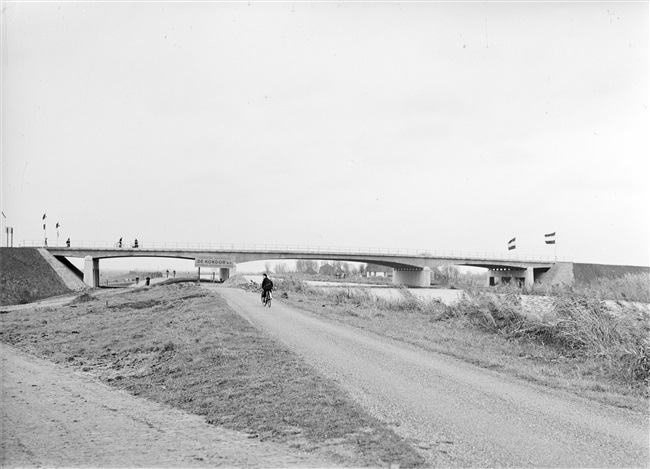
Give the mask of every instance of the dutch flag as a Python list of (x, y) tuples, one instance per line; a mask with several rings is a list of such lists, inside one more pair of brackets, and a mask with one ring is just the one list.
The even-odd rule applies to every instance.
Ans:
[(555, 244), (555, 232), (551, 233), (549, 233), (544, 235), (545, 237), (545, 243), (548, 244)]

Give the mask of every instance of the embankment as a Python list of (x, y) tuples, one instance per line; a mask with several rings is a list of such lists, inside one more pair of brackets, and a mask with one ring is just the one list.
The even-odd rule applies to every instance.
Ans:
[[(56, 264), (60, 262), (46, 252), (42, 253), (38, 248), (0, 248), (0, 305), (23, 304), (87, 288), (82, 281), (67, 276), (63, 277), (65, 267), (59, 268)], [(46, 259), (47, 255), (52, 259)]]
[(640, 266), (611, 265), (601, 264), (594, 264), (563, 262), (558, 262), (553, 265), (549, 271), (543, 274), (540, 278), (541, 282), (548, 285), (587, 285), (595, 281), (606, 279), (609, 280), (621, 279), (629, 275), (650, 275), (650, 267)]
[(609, 280), (622, 278), (628, 275), (639, 275), (641, 274), (650, 275), (650, 267), (638, 266), (610, 265), (577, 263), (573, 265), (573, 274), (576, 282), (579, 283), (587, 284), (599, 279), (609, 279)]

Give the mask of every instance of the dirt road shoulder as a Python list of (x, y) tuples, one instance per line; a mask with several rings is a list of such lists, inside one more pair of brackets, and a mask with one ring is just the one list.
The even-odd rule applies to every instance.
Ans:
[(251, 439), (248, 435), (207, 424), (201, 417), (136, 397), (103, 384), (91, 375), (72, 371), (66, 368), (26, 354), (8, 345), (0, 343), (2, 371), (2, 385), (0, 467), (64, 466), (69, 467), (202, 467), (210, 466), (285, 467), (325, 467), (333, 464), (276, 444), (264, 443)]

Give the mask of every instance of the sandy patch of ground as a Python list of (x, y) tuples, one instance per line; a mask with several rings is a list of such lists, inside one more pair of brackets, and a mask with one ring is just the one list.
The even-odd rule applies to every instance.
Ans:
[(221, 466), (234, 467), (332, 467), (332, 463), (281, 445), (257, 441), (246, 434), (207, 424), (203, 418), (116, 390), (100, 382), (90, 375), (76, 372), (26, 354), (6, 344), (0, 344), (2, 355), (2, 421), (0, 467), (214, 467)]

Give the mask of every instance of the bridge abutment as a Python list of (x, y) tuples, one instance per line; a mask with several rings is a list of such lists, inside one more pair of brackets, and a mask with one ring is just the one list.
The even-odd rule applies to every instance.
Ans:
[(425, 267), (421, 269), (394, 269), (393, 274), (393, 284), (396, 285), (415, 286), (428, 287), (431, 283), (431, 271), (429, 267)]
[(84, 264), (84, 282), (88, 285), (93, 288), (99, 287), (99, 280), (100, 276), (99, 265), (99, 259), (96, 259), (90, 256), (86, 256)]
[(516, 282), (521, 286), (532, 287), (535, 281), (534, 268), (529, 266), (528, 268), (514, 269), (507, 268), (499, 269), (490, 269), (488, 272), (488, 286), (495, 286), (501, 284), (506, 284)]
[[(231, 276), (231, 270), (235, 271), (234, 267), (233, 269), (229, 268), (220, 268), (219, 271), (219, 275), (222, 282), (228, 280)], [(237, 272), (233, 272), (233, 274), (235, 273)]]

